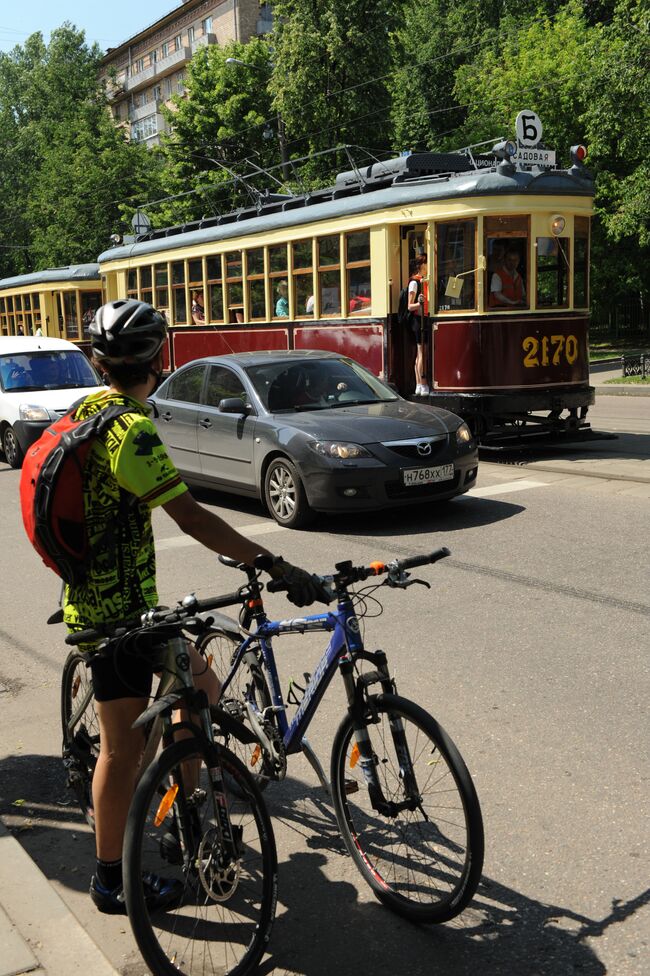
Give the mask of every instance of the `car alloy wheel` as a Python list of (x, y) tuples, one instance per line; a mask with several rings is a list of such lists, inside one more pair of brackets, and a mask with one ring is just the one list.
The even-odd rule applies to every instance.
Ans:
[(313, 513), (308, 503), (302, 483), (294, 465), (287, 458), (277, 458), (270, 464), (265, 477), (265, 485), (264, 492), (266, 504), (270, 513), (279, 524), (291, 528), (295, 528), (305, 524), (313, 518)]
[(3, 449), (7, 463), (14, 469), (20, 468), (24, 456), (13, 429), (11, 426), (6, 426), (2, 439)]

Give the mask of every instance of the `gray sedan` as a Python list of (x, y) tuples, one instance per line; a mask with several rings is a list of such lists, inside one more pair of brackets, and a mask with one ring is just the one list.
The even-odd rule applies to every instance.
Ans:
[(447, 411), (406, 401), (362, 366), (348, 358), (321, 351), (255, 352), (193, 360), (174, 372), (150, 399), (156, 424), (177, 468), (188, 483), (263, 499), (277, 523), (294, 528), (307, 524), (315, 511), (356, 512), (447, 499), (463, 493), (474, 485), (477, 473), (477, 446), (468, 427), (459, 417)]

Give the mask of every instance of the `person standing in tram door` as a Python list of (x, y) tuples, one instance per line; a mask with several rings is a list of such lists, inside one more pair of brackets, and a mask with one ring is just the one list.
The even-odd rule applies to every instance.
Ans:
[(524, 306), (526, 302), (526, 295), (524, 282), (518, 268), (520, 258), (518, 249), (514, 247), (509, 247), (506, 252), (500, 265), (495, 268), (491, 278), (489, 303), (491, 307), (500, 306)]
[(425, 318), (428, 314), (428, 296), (427, 259), (426, 255), (419, 255), (411, 261), (408, 290), (408, 306), (411, 326), (416, 342), (416, 354), (414, 366), (416, 387), (415, 396), (427, 396), (430, 391), (424, 371), (424, 332)]

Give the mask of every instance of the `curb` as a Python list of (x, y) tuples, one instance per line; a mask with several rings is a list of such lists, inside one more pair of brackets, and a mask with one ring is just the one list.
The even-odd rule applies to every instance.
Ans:
[(616, 396), (650, 396), (650, 384), (646, 387), (638, 387), (633, 385), (617, 384), (610, 384), (608, 385), (598, 385), (594, 387), (596, 395), (605, 396), (613, 395)]
[(0, 962), (0, 976), (18, 976), (25, 973), (33, 973), (37, 976), (118, 976), (117, 972), (53, 888), (50, 883), (0, 819), (0, 943), (3, 947)]

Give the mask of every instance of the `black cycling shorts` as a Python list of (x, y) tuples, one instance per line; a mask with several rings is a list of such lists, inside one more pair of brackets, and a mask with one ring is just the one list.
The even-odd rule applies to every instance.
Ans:
[(115, 655), (111, 653), (105, 656), (100, 654), (94, 657), (90, 664), (95, 698), (100, 702), (109, 702), (124, 698), (148, 698), (152, 692), (153, 670), (151, 663), (145, 659), (131, 654), (121, 654)]

